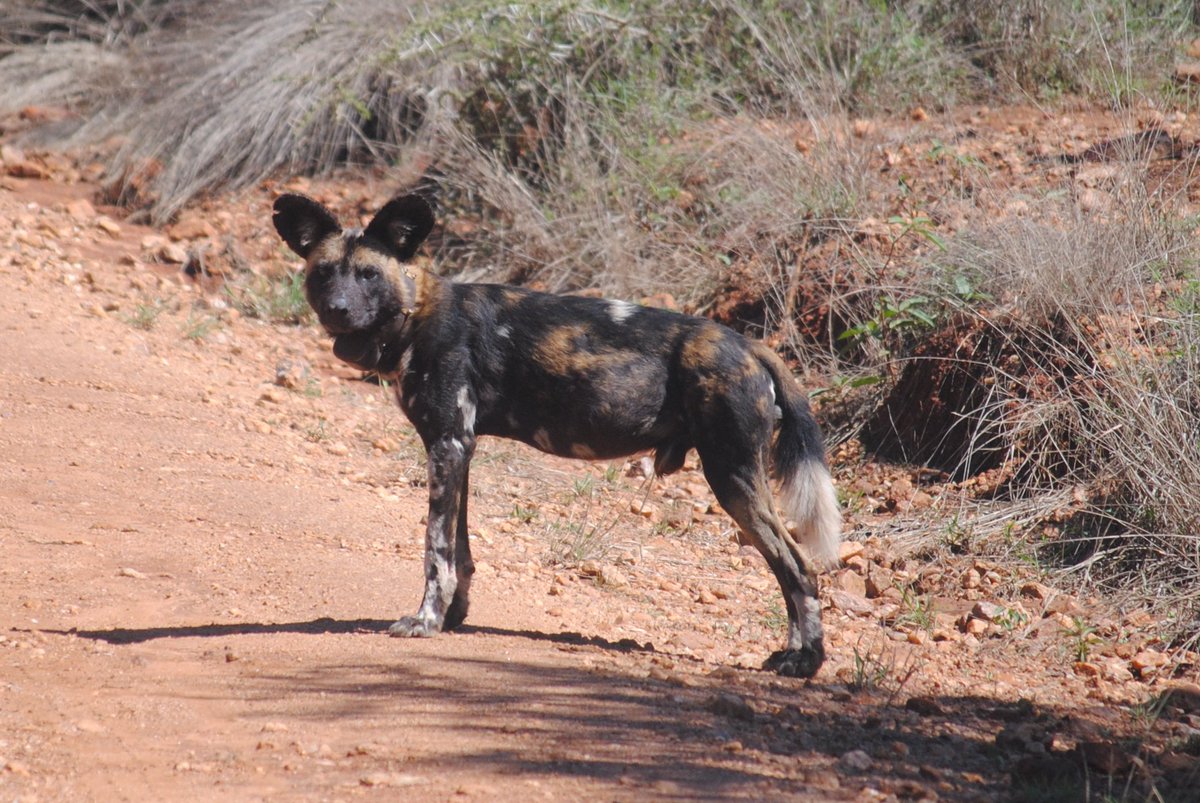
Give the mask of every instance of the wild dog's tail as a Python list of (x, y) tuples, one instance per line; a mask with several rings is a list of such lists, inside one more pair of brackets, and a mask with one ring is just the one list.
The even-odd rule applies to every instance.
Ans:
[(766, 346), (755, 343), (756, 354), (773, 379), (777, 405), (783, 414), (772, 455), (773, 472), (781, 487), (781, 501), (785, 515), (797, 523), (796, 535), (814, 561), (826, 568), (837, 565), (842, 517), (827, 464), (822, 436), (806, 398), (780, 358)]

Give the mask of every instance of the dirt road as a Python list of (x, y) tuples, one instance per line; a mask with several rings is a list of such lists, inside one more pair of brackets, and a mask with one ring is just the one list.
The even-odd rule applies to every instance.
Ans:
[[(780, 641), (779, 595), (761, 559), (739, 550), (693, 463), (677, 477), (648, 486), (636, 461), (611, 465), (556, 461), (507, 443), (483, 444), (473, 473), (472, 532), (480, 568), (467, 627), (429, 641), (389, 639), (385, 627), (419, 602), (424, 473), (419, 445), (384, 391), (333, 360), (315, 327), (278, 326), (238, 315), (219, 293), (204, 293), (175, 269), (148, 264), (154, 233), (84, 204), (93, 186), (54, 179), (5, 179), (0, 203), (0, 641), (0, 797), (22, 800), (654, 799), (989, 800), (1008, 798), (1012, 772), (1049, 789), (1087, 779), (1094, 789), (1119, 788), (1133, 773), (1135, 748), (1118, 749), (1107, 774), (1077, 760), (1090, 742), (1113, 745), (1131, 733), (1130, 705), (1147, 697), (1145, 685), (1105, 681), (1074, 670), (1058, 628), (1021, 628), (1020, 637), (952, 632), (932, 640), (901, 627), (885, 596), (854, 594), (857, 569), (836, 574), (826, 615), (831, 659), (813, 683), (781, 679), (755, 668)], [(268, 235), (265, 196), (240, 201)], [(887, 550), (870, 541), (866, 557)]]

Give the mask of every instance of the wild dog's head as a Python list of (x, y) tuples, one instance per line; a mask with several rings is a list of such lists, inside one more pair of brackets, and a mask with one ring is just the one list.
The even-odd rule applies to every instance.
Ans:
[(416, 284), (411, 271), (404, 267), (433, 227), (434, 215), (428, 203), (419, 195), (409, 194), (392, 199), (378, 212), (365, 229), (343, 230), (333, 213), (319, 203), (302, 195), (284, 194), (275, 201), (273, 220), (277, 232), (293, 251), (306, 261), (305, 286), (306, 296), (326, 331), (335, 337), (334, 352), (341, 359), (369, 370), (378, 368), (381, 347), (375, 336), (413, 310), (416, 300)]

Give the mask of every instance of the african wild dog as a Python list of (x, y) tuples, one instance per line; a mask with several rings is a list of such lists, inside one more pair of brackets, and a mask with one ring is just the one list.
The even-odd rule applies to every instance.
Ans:
[(796, 520), (798, 537), (815, 561), (828, 565), (836, 560), (841, 518), (819, 431), (806, 399), (780, 359), (766, 347), (709, 320), (624, 302), (546, 294), (504, 285), (451, 283), (408, 263), (435, 223), (432, 210), (419, 195), (407, 195), (390, 200), (365, 228), (343, 230), (331, 212), (310, 198), (288, 193), (274, 203), (274, 224), (281, 237), (306, 263), (305, 291), (341, 360), (396, 381), (397, 400), (423, 440), (428, 456), (429, 510), (426, 529), (425, 592), (419, 610), (389, 628), (395, 636), (427, 636), (459, 626), (466, 616), (473, 569), (467, 530), (468, 470), (479, 435), (513, 438), (555, 455), (604, 460), (653, 449), (655, 472), (665, 475), (680, 469), (690, 448), (697, 449), (706, 478), (720, 503), (765, 558), (781, 586), (789, 618), (787, 645), (764, 664), (787, 676), (811, 677), (823, 663), (824, 653), (816, 579), (773, 504), (768, 469), (780, 480), (785, 512)]

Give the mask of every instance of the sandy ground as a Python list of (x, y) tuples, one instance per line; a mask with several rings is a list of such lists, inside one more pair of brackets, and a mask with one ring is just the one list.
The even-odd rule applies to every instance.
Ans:
[[(1073, 799), (1155, 787), (1162, 800), (1188, 800), (1199, 775), (1186, 741), (1200, 734), (1200, 692), (1190, 707), (1187, 682), (1151, 667), (1135, 678), (1127, 668), (1133, 655), (1169, 655), (1135, 620), (1116, 620), (1116, 635), (1081, 662), (1058, 608), (1007, 569), (972, 563), (940, 566), (930, 621), (897, 617), (903, 597), (870, 590), (860, 579), (878, 566), (902, 580), (931, 576), (912, 561), (892, 564), (883, 526), (848, 520), (850, 535), (867, 546), (824, 583), (830, 660), (812, 683), (781, 679), (756, 668), (782, 640), (779, 595), (761, 559), (738, 548), (693, 463), (677, 477), (646, 483), (637, 460), (609, 465), (560, 461), (502, 441), (484, 444), (473, 468), (472, 533), (480, 567), (467, 626), (428, 641), (389, 639), (385, 627), (420, 601), (424, 469), (419, 444), (385, 391), (335, 362), (316, 327), (273, 325), (236, 314), (219, 292), (205, 292), (171, 266), (149, 264), (157, 233), (121, 220), (119, 210), (79, 203), (95, 196), (86, 176), (52, 169), (44, 176), (8, 176), (0, 188), (0, 622), (0, 798), (17, 800), (668, 799), (927, 800)], [(968, 626), (976, 601), (957, 578), (974, 571), (988, 597), (1025, 612), (1017, 627)], [(264, 192), (230, 207), (259, 221), (251, 239), (262, 252), (275, 252)], [(1172, 684), (1183, 690), (1170, 707), (1145, 708)]]

